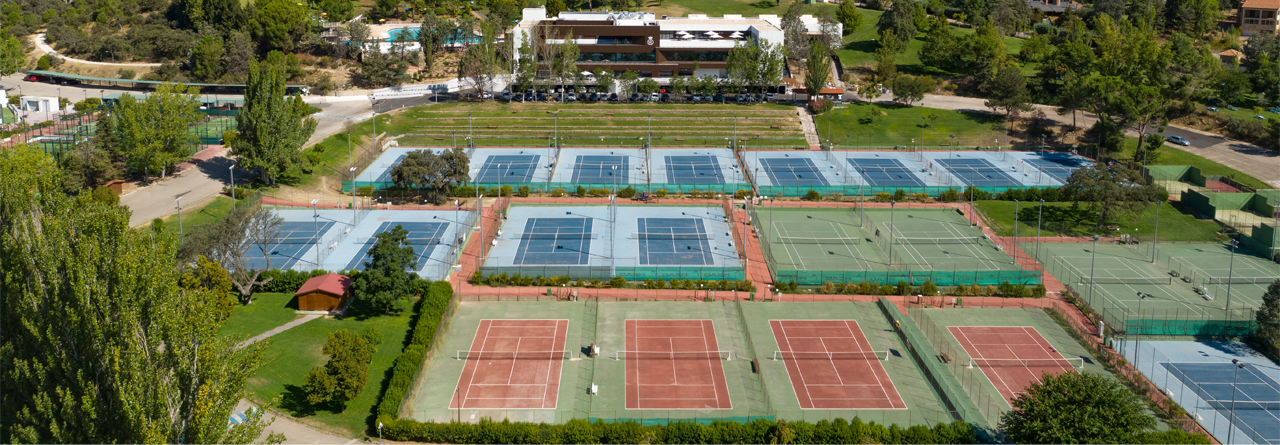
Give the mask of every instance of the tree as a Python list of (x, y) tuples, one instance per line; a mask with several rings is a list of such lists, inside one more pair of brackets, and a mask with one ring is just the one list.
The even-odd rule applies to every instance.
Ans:
[(976, 32), (962, 39), (960, 55), (964, 72), (970, 80), (980, 85), (984, 84), (993, 77), (1004, 63), (1007, 57), (1007, 51), (999, 32), (991, 20), (984, 20)]
[(618, 81), (620, 93), (624, 94), (631, 91), (632, 86), (636, 85), (637, 81), (639, 78), (639, 73), (633, 70), (625, 70), (622, 75), (618, 77)]
[(248, 67), (256, 50), (256, 45), (247, 33), (240, 31), (231, 31), (226, 41), (223, 59), (223, 71), (227, 79), (242, 84), (248, 73)]
[(228, 427), (227, 419), (247, 393), (245, 384), (264, 362), (265, 343), (237, 349), (238, 338), (221, 336), (206, 293), (179, 288), (179, 269), (173, 258), (178, 241), (174, 235), (129, 229), (130, 212), (126, 207), (95, 202), (86, 194), (66, 196), (51, 158), (42, 152), (21, 146), (0, 152), (0, 236), (0, 295), (4, 295), (5, 307), (0, 313), (0, 325), (10, 327), (0, 339), (0, 367), (6, 390), (0, 393), (1, 430), (8, 441), (35, 443), (246, 443), (257, 440), (268, 423), (256, 409), (243, 423)]
[(1000, 421), (1001, 427), (1013, 443), (1135, 443), (1135, 438), (1147, 432), (1153, 432), (1156, 425), (1154, 418), (1146, 413), (1144, 404), (1116, 379), (1090, 373), (1065, 372), (1057, 375), (1044, 375), (1039, 382), (1032, 383), (1011, 402), (1013, 409), (1003, 414)]
[(314, 405), (329, 403), (337, 405), (337, 412), (344, 412), (348, 402), (358, 396), (363, 391), (368, 378), (368, 365), (376, 348), (366, 336), (359, 335), (347, 329), (331, 332), (321, 351), (329, 358), (325, 365), (314, 368), (306, 377), (306, 390), (308, 402)]
[(1280, 60), (1280, 35), (1269, 33), (1258, 33), (1250, 37), (1241, 50), (1244, 56), (1246, 69), (1254, 70), (1264, 55), (1270, 60), (1275, 61)]
[(245, 93), (245, 106), (236, 116), (238, 135), (232, 148), (232, 154), (239, 157), (238, 166), (243, 169), (258, 169), (263, 183), (274, 184), (282, 173), (303, 163), (300, 149), (313, 133), (317, 124), (314, 119), (308, 117), (311, 108), (298, 96), (287, 97), (285, 88), (284, 63), (269, 57), (265, 63), (251, 62)]
[(454, 185), (468, 180), (469, 163), (465, 151), (459, 146), (438, 155), (432, 150), (411, 150), (391, 171), (391, 176), (396, 186), (430, 191), (430, 200), (437, 204), (442, 203)]
[(285, 52), (290, 52), (297, 47), (297, 43), (305, 41), (303, 37), (307, 30), (307, 12), (293, 0), (266, 0), (258, 6), (257, 29), (258, 35), (256, 41), (260, 44), (262, 51), (279, 50)]
[(231, 297), (232, 283), (228, 272), (218, 264), (200, 255), (197, 259), (194, 266), (188, 266), (179, 279), (179, 286), (188, 290), (200, 291), (212, 300), (210, 306), (214, 308), (219, 321), (225, 321), (234, 309), (237, 303), (236, 299)]
[(148, 175), (157, 170), (163, 177), (170, 167), (184, 160), (193, 153), (196, 139), (187, 129), (204, 117), (196, 111), (200, 104), (195, 95), (195, 89), (172, 83), (161, 84), (146, 100), (139, 101), (129, 94), (122, 96), (115, 108), (118, 119), (118, 132), (122, 149), (128, 154), (126, 161), (131, 169)]
[(827, 49), (829, 53), (834, 54), (842, 47), (843, 43), (841, 23), (837, 20), (835, 13), (829, 8), (825, 8), (819, 11), (818, 17), (820, 35), (819, 40)]
[(402, 11), (399, 7), (401, 5), (401, 1), (397, 0), (375, 0), (373, 6), (370, 11), (373, 18), (383, 18), (387, 19), (399, 17)]
[(7, 76), (16, 73), (25, 63), (25, 51), (23, 50), (21, 41), (16, 37), (10, 35), (7, 27), (3, 33), (4, 34), (0, 34), (0, 76)]
[(326, 14), (326, 20), (333, 22), (344, 22), (349, 20), (353, 17), (354, 11), (354, 2), (351, 0), (320, 0), (317, 5), (317, 9)]
[(568, 9), (563, 0), (549, 0), (546, 5), (547, 12), (547, 16), (553, 18), (557, 16), (562, 12)]
[(877, 23), (877, 31), (882, 34), (891, 29), (901, 42), (910, 42), (917, 35), (917, 28), (914, 22), (915, 4), (913, 0), (899, 0), (893, 3), (892, 8), (881, 16)]
[(368, 250), (370, 261), (364, 264), (364, 271), (358, 276), (353, 284), (353, 290), (359, 302), (371, 311), (389, 314), (402, 310), (402, 300), (408, 297), (412, 289), (411, 283), (415, 277), (410, 275), (408, 271), (415, 263), (416, 255), (414, 249), (407, 240), (408, 231), (398, 224), (393, 228), (375, 235), (376, 241), (373, 247)]
[(856, 31), (861, 25), (863, 20), (863, 16), (860, 10), (858, 10), (854, 1), (842, 1), (837, 9), (837, 16), (843, 27), (843, 34), (847, 35)]
[(204, 82), (216, 82), (222, 77), (224, 50), (221, 38), (216, 34), (207, 34), (202, 36), (196, 46), (192, 49), (190, 61), (191, 75), (197, 80)]
[(1029, 103), (1030, 98), (1026, 86), (1026, 80), (1017, 66), (1011, 63), (1007, 63), (998, 70), (994, 77), (982, 87), (989, 96), (984, 105), (993, 109), (1004, 109), (1007, 121), (1011, 119), (1014, 112), (1027, 111), (1033, 109)]
[(1262, 303), (1255, 315), (1256, 323), (1256, 328), (1253, 334), (1262, 346), (1274, 354), (1280, 346), (1280, 279), (1271, 283), (1262, 297)]
[(957, 40), (952, 32), (951, 27), (944, 18), (938, 17), (926, 33), (926, 38), (919, 55), (922, 64), (942, 70), (949, 71), (956, 67)]
[(1271, 105), (1280, 105), (1280, 60), (1273, 61), (1263, 54), (1256, 68), (1252, 73), (1252, 81), (1254, 86), (1254, 90), (1262, 95)]
[(803, 54), (807, 54), (809, 50), (810, 40), (806, 26), (801, 19), (804, 7), (803, 0), (793, 0), (781, 18), (782, 30), (784, 34), (784, 46), (788, 49), (787, 56), (794, 61), (799, 61)]
[(407, 81), (409, 77), (407, 73), (409, 64), (402, 58), (383, 53), (376, 49), (363, 53), (358, 74), (359, 83), (367, 88), (400, 85)]
[(1138, 186), (1141, 180), (1139, 176), (1130, 170), (1120, 165), (1109, 166), (1104, 163), (1097, 163), (1092, 166), (1075, 170), (1060, 191), (1062, 196), (1076, 204), (1084, 203), (1090, 212), (1099, 215), (1095, 226), (1099, 229), (1105, 228), (1108, 220), (1127, 219), (1145, 209), (1151, 203), (1161, 199), (1168, 194), (1164, 189), (1154, 186)]
[[(614, 76), (612, 70), (607, 70), (599, 67), (593, 74), (597, 84), (597, 92), (608, 93), (613, 90), (615, 82)], [(671, 88), (675, 87), (674, 83), (680, 78), (674, 76), (672, 79), (673, 84)]]
[(564, 35), (564, 42), (558, 46), (553, 59), (552, 69), (562, 86), (566, 83), (566, 79), (570, 79), (578, 75), (579, 71), (576, 64), (580, 51), (575, 39), (573, 30), (569, 29)]
[(425, 68), (429, 71), (433, 70), (435, 66), (436, 55), (443, 46), (448, 32), (447, 25), (444, 20), (433, 14), (426, 14), (419, 28), (418, 39), (425, 64)]
[(77, 191), (102, 185), (107, 181), (121, 176), (109, 153), (91, 145), (82, 144), (61, 157), (58, 161), (63, 177), (63, 183), (69, 191)]
[(831, 70), (827, 49), (815, 40), (810, 46), (806, 61), (806, 74), (804, 84), (811, 100), (815, 99), (827, 82), (830, 76)]
[(474, 45), (467, 48), (458, 63), (457, 74), (457, 79), (466, 84), (465, 90), (474, 90), (478, 92), (485, 92), (490, 91), (493, 84), (493, 79), (489, 69), (492, 63), (493, 55), (486, 45)]
[(892, 83), (891, 88), (897, 102), (907, 105), (923, 100), (924, 95), (933, 91), (936, 85), (933, 79), (927, 76), (922, 76), (900, 75)]

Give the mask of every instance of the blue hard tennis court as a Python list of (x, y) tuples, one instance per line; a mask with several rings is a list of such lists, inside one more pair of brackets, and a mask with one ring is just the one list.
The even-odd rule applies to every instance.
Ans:
[(573, 183), (607, 184), (628, 184), (628, 179), (627, 169), (629, 164), (627, 156), (611, 155), (579, 155), (576, 160), (573, 170)]
[(714, 260), (709, 243), (709, 236), (701, 220), (697, 218), (637, 218), (638, 232), (635, 237), (639, 245), (639, 265), (713, 265)]
[(677, 184), (720, 184), (727, 183), (721, 169), (719, 160), (713, 156), (695, 155), (697, 156), (665, 156), (665, 163), (668, 183)]
[[(375, 235), (392, 230), (397, 226), (401, 226), (408, 232), (407, 239), (410, 247), (414, 249), (415, 265), (411, 271), (418, 271), (423, 269), (434, 250), (442, 244), (448, 244), (448, 240), (443, 240), (442, 238), (448, 226), (446, 222), (382, 222), (376, 230)], [(363, 238), (358, 251), (353, 258), (347, 265), (346, 270), (364, 270), (368, 262), (373, 261), (368, 251), (377, 243), (377, 238), (368, 236), (367, 240)]]
[(1023, 184), (1000, 168), (986, 159), (964, 158), (940, 158), (931, 160), (945, 166), (955, 177), (966, 185), (987, 186), (1019, 186)]
[(537, 167), (540, 155), (492, 155), (488, 157), (475, 176), (474, 182), (489, 183), (525, 183), (530, 182)]
[(1024, 160), (1033, 166), (1051, 177), (1065, 184), (1072, 173), (1077, 169), (1088, 166), (1090, 162), (1082, 158), (1063, 153), (1046, 153), (1046, 154), (1034, 156), (1029, 156)]
[(765, 169), (773, 185), (784, 186), (827, 186), (828, 182), (812, 159), (806, 158), (763, 158), (759, 160)]
[[(1195, 391), (1197, 396), (1210, 408), (1217, 410), (1226, 418), (1234, 417), (1233, 425), (1258, 444), (1280, 444), (1280, 384), (1265, 374), (1254, 363), (1243, 363), (1243, 368), (1235, 370), (1235, 364), (1228, 362), (1190, 362), (1174, 363), (1161, 363), (1170, 373), (1187, 387)], [(1240, 442), (1238, 437), (1232, 442)]]
[(866, 179), (870, 186), (922, 186), (926, 185), (907, 166), (897, 159), (847, 158), (848, 162), (853, 165), (854, 171)]
[(323, 220), (318, 222), (300, 221), (284, 221), (278, 228), (279, 234), (274, 243), (267, 244), (268, 252), (267, 256), (263, 255), (261, 250), (255, 245), (250, 245), (244, 253), (248, 269), (268, 269), (268, 255), (270, 260), (270, 267), (283, 270), (291, 268), (300, 261), (314, 264), (317, 259), (313, 257), (307, 258), (303, 257), (306, 252), (319, 244), (322, 237), (336, 222), (329, 220)]
[(592, 237), (592, 219), (581, 217), (555, 217), (553, 218), (529, 218), (526, 223), (512, 264), (519, 265), (584, 265), (588, 263), (590, 255), (590, 245)]

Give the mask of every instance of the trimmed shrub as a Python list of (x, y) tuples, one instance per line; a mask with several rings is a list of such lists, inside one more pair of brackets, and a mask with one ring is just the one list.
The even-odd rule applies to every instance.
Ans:
[(423, 365), (430, 343), (435, 336), (443, 315), (447, 308), (453, 293), (451, 285), (446, 281), (436, 281), (427, 286), (426, 295), (419, 299), (414, 309), (415, 317), (412, 330), (409, 336), (410, 341), (393, 364), (391, 377), (377, 407), (378, 418), (398, 416), (400, 406), (413, 380)]
[(809, 201), (821, 201), (822, 197), (820, 193), (814, 190), (809, 190), (806, 194), (803, 199)]
[(636, 194), (636, 190), (633, 186), (628, 186), (619, 190), (617, 194), (618, 198), (629, 199), (634, 198)]

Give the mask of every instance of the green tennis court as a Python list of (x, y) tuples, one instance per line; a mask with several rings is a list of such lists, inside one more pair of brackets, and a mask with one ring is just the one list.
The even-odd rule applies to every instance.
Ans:
[(237, 130), (236, 118), (218, 118), (195, 126), (191, 128), (190, 132), (198, 138), (201, 144), (220, 144), (224, 131), (231, 130)]

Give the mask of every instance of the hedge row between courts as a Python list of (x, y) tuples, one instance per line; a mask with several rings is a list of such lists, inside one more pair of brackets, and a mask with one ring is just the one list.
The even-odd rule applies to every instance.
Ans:
[(420, 298), (414, 309), (416, 317), (409, 342), (393, 364), (393, 372), (377, 408), (378, 418), (398, 416), (400, 407), (409, 387), (425, 362), (426, 354), (440, 324), (442, 317), (449, 305), (453, 292), (450, 283), (446, 281), (435, 281), (430, 284), (424, 297)]
[(978, 440), (974, 430), (967, 422), (939, 423), (931, 428), (919, 425), (906, 428), (867, 423), (857, 419), (847, 422), (842, 419), (816, 422), (757, 419), (749, 423), (716, 420), (708, 424), (685, 421), (674, 421), (667, 425), (642, 425), (633, 421), (606, 422), (575, 419), (563, 424), (555, 424), (483, 420), (476, 424), (455, 422), (441, 423), (396, 419), (384, 415), (382, 435), (389, 440), (435, 443), (474, 444), (705, 444), (731, 443), (750, 444), (793, 443), (830, 444), (865, 443), (898, 444), (972, 444)]

